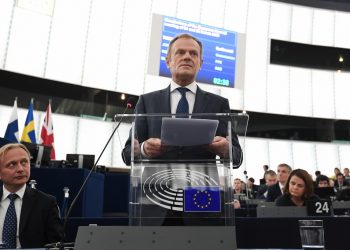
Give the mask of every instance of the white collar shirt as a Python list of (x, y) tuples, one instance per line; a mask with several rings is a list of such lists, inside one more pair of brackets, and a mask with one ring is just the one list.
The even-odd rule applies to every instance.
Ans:
[[(181, 93), (175, 89), (182, 87), (173, 81), (171, 81), (170, 86), (170, 99), (171, 113), (174, 114), (176, 113), (177, 106), (180, 99), (181, 99)], [(194, 106), (196, 93), (197, 89), (197, 84), (195, 81), (190, 84), (186, 86), (185, 87), (190, 90), (186, 92), (186, 98), (188, 102), (189, 106), (189, 114), (192, 114)]]
[(284, 185), (282, 185), (279, 181), (279, 186), (282, 194), (284, 194)]

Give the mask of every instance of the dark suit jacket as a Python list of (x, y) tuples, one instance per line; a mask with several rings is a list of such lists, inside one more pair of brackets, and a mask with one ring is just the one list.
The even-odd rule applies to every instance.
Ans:
[(259, 190), (258, 188), (257, 197), (255, 198), (260, 199), (265, 199), (268, 198), (264, 196), (264, 193), (268, 190), (268, 186), (266, 185), (260, 185)]
[[(284, 194), (282, 195), (276, 199), (275, 204), (277, 206), (296, 206), (296, 205), (291, 199), (291, 198), (290, 194)], [(320, 199), (318, 196), (313, 194), (309, 199), (304, 201), (303, 206), (306, 206), (307, 201), (316, 201)]]
[[(57, 242), (61, 241), (63, 233), (63, 226), (59, 214), (56, 199), (52, 196), (44, 193), (36, 189), (26, 187), (25, 194), (24, 192), (19, 225), (19, 240), (22, 248), (42, 248), (45, 244)], [(3, 189), (1, 186), (0, 191), (0, 198), (3, 194)]]
[(268, 192), (266, 200), (268, 202), (274, 202), (278, 197), (282, 195), (282, 194), (281, 190), (279, 186), (279, 182), (277, 182), (277, 183), (273, 185), (268, 188)]
[[(141, 95), (135, 108), (135, 113), (140, 114), (157, 114), (161, 113), (165, 115), (171, 113), (170, 100), (170, 85), (167, 88), (142, 95)], [(197, 91), (194, 104), (193, 113), (229, 113), (230, 111), (229, 104), (227, 99), (217, 95), (204, 91), (197, 87)], [(157, 119), (153, 118), (143, 118), (136, 118), (136, 133), (140, 144), (150, 138), (160, 138), (161, 132), (161, 116)], [(215, 154), (198, 147), (174, 147), (174, 148), (160, 157), (160, 159), (215, 159)], [(234, 164), (240, 163), (242, 153), (236, 133), (232, 133), (232, 143)], [(129, 136), (122, 153), (123, 160), (128, 165), (130, 165), (131, 145), (131, 136)], [(227, 133), (227, 119), (220, 118), (216, 135), (226, 137)]]

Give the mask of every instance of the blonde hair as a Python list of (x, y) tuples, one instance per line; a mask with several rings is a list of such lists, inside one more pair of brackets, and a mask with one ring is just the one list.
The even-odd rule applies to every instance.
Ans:
[(11, 143), (7, 144), (0, 148), (0, 166), (1, 166), (5, 153), (12, 149), (20, 148), (24, 150), (27, 154), (29, 159), (30, 159), (30, 153), (26, 147), (26, 146), (20, 143)]

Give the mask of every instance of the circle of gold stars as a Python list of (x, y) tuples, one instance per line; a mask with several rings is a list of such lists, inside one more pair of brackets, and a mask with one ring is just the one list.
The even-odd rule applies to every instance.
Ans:
[[(208, 191), (205, 190), (203, 191), (198, 190), (193, 196), (193, 202), (195, 206), (196, 204), (197, 208), (205, 209), (203, 208), (208, 208), (208, 207), (211, 203), (212, 200), (211, 195)], [(204, 194), (206, 196), (207, 200), (206, 199), (206, 204), (201, 204), (204, 202), (200, 202), (200, 199), (199, 201), (198, 197), (200, 194)]]

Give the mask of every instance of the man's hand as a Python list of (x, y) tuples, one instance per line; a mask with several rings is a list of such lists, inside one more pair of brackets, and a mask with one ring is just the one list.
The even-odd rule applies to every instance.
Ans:
[(139, 141), (136, 139), (134, 139), (134, 157), (137, 157), (141, 155), (141, 150)]
[(148, 157), (153, 158), (160, 156), (165, 151), (165, 147), (161, 145), (161, 140), (158, 138), (150, 138), (144, 142), (143, 149), (145, 153)]
[(240, 201), (236, 199), (234, 199), (234, 202), (233, 200), (232, 204), (234, 208), (234, 209), (238, 209), (241, 208)]
[(219, 136), (215, 136), (211, 144), (208, 144), (208, 147), (210, 151), (221, 157), (228, 157), (229, 149), (229, 141), (224, 137)]

